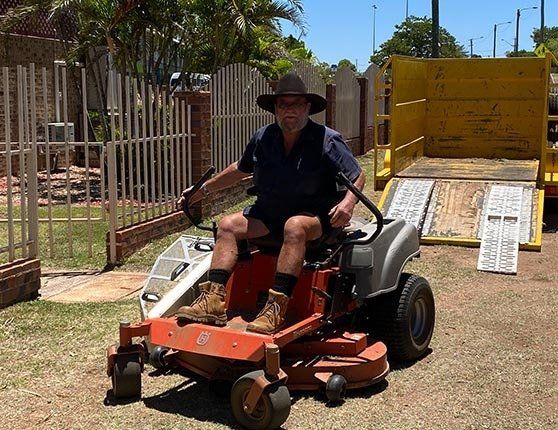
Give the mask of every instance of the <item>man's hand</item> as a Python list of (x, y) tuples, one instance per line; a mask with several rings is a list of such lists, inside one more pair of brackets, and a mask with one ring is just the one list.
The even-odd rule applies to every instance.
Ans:
[(183, 205), (187, 203), (191, 205), (203, 199), (205, 193), (201, 189), (196, 192), (192, 195), (192, 190), (193, 186), (186, 189), (182, 192), (180, 197), (176, 203), (176, 208), (179, 210), (183, 210)]
[(331, 226), (335, 228), (341, 228), (349, 224), (350, 220), (352, 216), (355, 204), (344, 200), (338, 204), (331, 209), (329, 213)]

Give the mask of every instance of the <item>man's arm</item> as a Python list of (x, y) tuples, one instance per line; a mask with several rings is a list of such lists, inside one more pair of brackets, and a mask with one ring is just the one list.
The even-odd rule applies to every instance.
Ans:
[[(250, 173), (243, 172), (238, 169), (238, 162), (234, 162), (214, 177), (208, 180), (200, 190), (199, 190), (193, 195), (189, 197), (189, 202), (192, 204), (202, 200), (207, 194), (227, 188), (237, 183), (244, 178), (249, 176), (252, 174)], [(176, 205), (180, 208), (183, 200), (183, 195), (181, 197)], [(182, 195), (187, 194), (191, 187), (183, 191)]]
[[(345, 197), (335, 206), (330, 210), (329, 214), (331, 218), (330, 221), (332, 227), (339, 228), (348, 224), (352, 216), (354, 208), (358, 200), (357, 196), (353, 194), (350, 190), (347, 190)], [(355, 187), (362, 192), (365, 182), (365, 173), (362, 171), (354, 182)]]

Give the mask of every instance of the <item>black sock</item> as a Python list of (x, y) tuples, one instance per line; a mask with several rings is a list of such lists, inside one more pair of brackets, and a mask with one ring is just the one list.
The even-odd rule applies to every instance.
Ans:
[(208, 273), (208, 281), (218, 283), (224, 285), (226, 285), (230, 277), (231, 273), (225, 270), (221, 269), (210, 269)]
[(290, 297), (295, 286), (298, 280), (298, 277), (293, 275), (279, 272), (276, 272), (275, 278), (274, 285), (272, 289), (278, 292), (280, 292)]

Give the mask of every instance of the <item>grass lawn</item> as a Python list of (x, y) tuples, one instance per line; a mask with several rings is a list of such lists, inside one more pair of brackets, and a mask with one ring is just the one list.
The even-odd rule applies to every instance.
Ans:
[[(69, 270), (79, 270), (102, 269), (106, 263), (106, 251), (105, 236), (108, 229), (108, 221), (91, 221), (92, 238), (91, 245), (91, 258), (89, 254), (88, 227), (87, 223), (74, 221), (72, 225), (72, 238), (73, 256), (70, 258), (69, 245), (70, 239), (68, 222), (52, 222), (53, 240), (53, 248), (50, 247), (49, 238), (49, 227), (47, 222), (39, 222), (39, 251), (42, 269)], [(52, 218), (67, 218), (67, 211), (65, 206), (52, 206)], [(1, 246), (6, 246), (8, 242), (8, 224), (4, 222), (0, 224), (0, 237), (2, 241)], [(72, 218), (86, 218), (88, 208), (82, 207), (72, 207)], [(100, 218), (102, 214), (100, 207), (91, 207), (91, 218)], [(48, 216), (48, 207), (39, 207), (39, 218), (45, 220)], [(21, 223), (16, 223), (15, 241), (19, 242), (21, 238), (20, 227)], [(7, 218), (7, 206), (0, 206), (0, 217)], [(7, 254), (3, 252), (0, 256), (0, 264), (7, 261)], [(14, 207), (14, 218), (20, 217), (20, 207)], [(16, 257), (21, 257), (21, 250), (16, 250)]]
[[(509, 276), (476, 272), (478, 250), (443, 246), (422, 247), (421, 258), (410, 263), (406, 270), (425, 276), (431, 284), (436, 300), (436, 326), (429, 355), (408, 367), (394, 367), (383, 385), (350, 392), (344, 404), (334, 408), (326, 406), (322, 394), (312, 392), (292, 393), (292, 410), (284, 429), (350, 429), (355, 428), (391, 430), (517, 429), (542, 430), (558, 428), (558, 283), (558, 233), (545, 232), (543, 236), (543, 252), (520, 252), (518, 276)], [(228, 399), (217, 397), (204, 382), (189, 378), (187, 374), (158, 372), (148, 365), (143, 375), (143, 395), (140, 401), (115, 405), (107, 401), (110, 382), (105, 373), (105, 348), (118, 339), (118, 322), (122, 319), (139, 320), (138, 301), (134, 299), (122, 302), (98, 304), (64, 304), (41, 301), (22, 303), (0, 310), (0, 404), (4, 405), (0, 429), (25, 430), (32, 428), (51, 429), (217, 429), (238, 428), (231, 417)], [(178, 233), (152, 243), (129, 258), (119, 270), (149, 270), (157, 255), (178, 237)], [(364, 192), (377, 202), (381, 193), (372, 191), (371, 173)], [(105, 264), (103, 229), (95, 234), (102, 238), (98, 264)], [(68, 259), (47, 259), (48, 263), (68, 267)], [(371, 155), (359, 159), (369, 173), (371, 168)], [(558, 225), (558, 218), (548, 218), (547, 225)], [(365, 216), (367, 211), (359, 205), (357, 215)], [(60, 245), (67, 241), (61, 228)], [(248, 202), (244, 202), (227, 212), (238, 210)], [(185, 234), (202, 234), (190, 228)]]

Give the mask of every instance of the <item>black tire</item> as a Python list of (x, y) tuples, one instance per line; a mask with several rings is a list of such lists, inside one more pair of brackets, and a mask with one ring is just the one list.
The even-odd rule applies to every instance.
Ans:
[(289, 391), (285, 385), (281, 385), (272, 387), (263, 393), (254, 411), (250, 414), (246, 413), (243, 406), (245, 399), (249, 392), (255, 380), (265, 373), (261, 370), (248, 373), (239, 378), (234, 384), (231, 391), (231, 407), (233, 415), (238, 422), (243, 426), (251, 430), (264, 429), (273, 429), (281, 426), (286, 420), (290, 413), (291, 403)]
[(112, 377), (112, 382), (113, 394), (115, 398), (128, 398), (141, 397), (141, 367), (139, 355), (128, 355), (128, 354), (121, 357), (116, 356)]
[(391, 293), (378, 297), (374, 304), (372, 319), (374, 325), (372, 329), (374, 334), (387, 345), (389, 359), (401, 362), (416, 360), (425, 354), (432, 338), (435, 322), (435, 304), (432, 291), (427, 280), (417, 275), (402, 273), (397, 290)]
[(165, 355), (167, 354), (168, 350), (167, 348), (160, 346), (155, 346), (149, 355), (149, 361), (151, 365), (157, 369), (162, 369), (167, 367), (167, 363), (165, 359)]
[(346, 378), (341, 375), (337, 374), (332, 374), (328, 379), (326, 386), (326, 396), (329, 402), (336, 403), (341, 402), (344, 398), (346, 393), (347, 383)]

